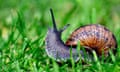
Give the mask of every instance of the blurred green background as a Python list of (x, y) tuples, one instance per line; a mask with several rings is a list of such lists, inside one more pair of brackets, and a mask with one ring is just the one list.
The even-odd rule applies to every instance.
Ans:
[[(109, 29), (113, 32), (117, 39), (118, 45), (119, 47), (120, 39), (120, 11), (120, 0), (63, 0), (14, 0), (10, 0), (6, 1), (4, 0), (0, 0), (0, 63), (1, 61), (0, 67), (0, 71), (4, 72), (15, 71), (19, 72), (23, 71), (24, 72), (29, 71), (34, 72), (41, 71), (39, 72), (48, 71), (57, 71), (55, 72), (64, 71), (72, 71), (67, 64), (60, 66), (56, 63), (53, 62), (51, 65), (50, 60), (47, 56), (45, 50), (45, 41), (46, 34), (48, 27), (52, 27), (52, 23), (51, 16), (49, 10), (51, 8), (52, 8), (54, 13), (58, 28), (62, 28), (65, 24), (70, 24), (70, 27), (63, 33), (62, 38), (65, 41), (74, 30), (79, 27), (84, 25), (91, 24), (98, 24), (98, 23), (103, 25)], [(112, 68), (116, 71), (120, 71), (120, 61), (116, 61), (120, 59), (118, 56), (114, 64), (113, 62), (111, 67), (111, 63), (108, 63), (102, 66), (103, 71), (111, 71), (108, 69), (114, 67)], [(94, 63), (92, 66), (85, 68), (81, 69), (84, 71), (97, 71), (96, 65)], [(73, 69), (79, 72), (79, 68), (80, 66), (77, 67)], [(118, 54), (120, 54), (119, 51)]]

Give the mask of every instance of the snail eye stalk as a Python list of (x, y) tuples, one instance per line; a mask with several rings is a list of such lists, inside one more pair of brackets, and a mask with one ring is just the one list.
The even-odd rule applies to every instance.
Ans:
[(50, 7), (51, 18), (52, 16), (53, 27), (56, 32), (57, 30), (57, 29), (55, 20), (53, 12), (53, 11)]

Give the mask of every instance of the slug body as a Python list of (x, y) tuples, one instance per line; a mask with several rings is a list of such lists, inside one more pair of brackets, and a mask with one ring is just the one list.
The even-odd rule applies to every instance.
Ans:
[[(53, 24), (53, 28), (49, 28), (47, 33), (46, 42), (46, 50), (47, 54), (49, 57), (54, 59), (58, 61), (58, 62), (65, 61), (69, 60), (71, 58), (71, 54), (72, 54), (72, 58), (73, 58), (75, 62), (79, 60), (79, 53), (82, 53), (80, 54), (83, 55), (82, 51), (81, 51), (78, 53), (76, 49), (74, 48), (70, 49), (72, 48), (70, 48), (64, 44), (64, 43), (61, 39), (61, 35), (64, 30), (65, 30), (67, 26), (66, 26), (62, 29), (58, 31), (56, 25), (53, 14), (52, 9), (50, 9), (51, 14), (52, 16)], [(71, 49), (71, 51), (69, 50)]]

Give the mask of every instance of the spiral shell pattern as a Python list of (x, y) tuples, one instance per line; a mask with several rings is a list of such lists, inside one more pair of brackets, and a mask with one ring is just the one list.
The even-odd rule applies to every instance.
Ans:
[(104, 54), (107, 55), (108, 55), (109, 48), (110, 49), (114, 49), (114, 51), (117, 46), (117, 44), (115, 36), (114, 37), (113, 33), (103, 26), (99, 24), (90, 24), (92, 25), (87, 25), (79, 28), (74, 31), (71, 35), (66, 42), (66, 45), (69, 46), (77, 46), (78, 41), (80, 41), (80, 45), (84, 47), (85, 47), (85, 49), (95, 50), (96, 52), (99, 56), (102, 55), (102, 51), (104, 51)]

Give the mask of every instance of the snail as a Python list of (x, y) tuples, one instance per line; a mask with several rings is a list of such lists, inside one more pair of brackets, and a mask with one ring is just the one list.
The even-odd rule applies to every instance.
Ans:
[[(72, 57), (75, 62), (76, 62), (81, 58), (84, 60), (84, 58), (85, 56), (83, 51), (82, 50), (78, 51), (76, 47), (77, 47), (78, 41), (79, 41), (81, 46), (83, 46), (87, 53), (88, 57), (88, 59), (92, 57), (91, 56), (89, 53), (94, 50), (98, 56), (101, 56), (103, 52), (105, 56), (108, 56), (109, 49), (116, 50), (117, 46), (117, 44), (115, 36), (114, 37), (113, 33), (103, 26), (99, 24), (94, 24), (82, 26), (83, 27), (78, 28), (74, 31), (72, 33), (66, 42), (66, 43), (63, 42), (61, 38), (62, 33), (69, 25), (68, 23), (67, 25), (63, 27), (63, 29), (58, 30), (56, 24), (53, 13), (52, 9), (50, 9), (51, 17), (52, 15), (53, 28), (49, 28), (47, 34), (46, 41), (45, 39), (46, 46), (45, 51), (46, 49), (46, 52), (49, 57), (54, 59), (59, 62), (64, 61), (70, 60), (71, 56), (72, 53)], [(80, 58), (79, 53), (81, 56)]]

